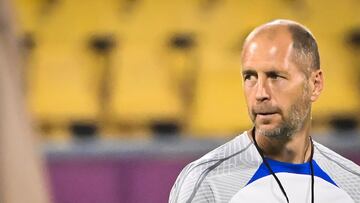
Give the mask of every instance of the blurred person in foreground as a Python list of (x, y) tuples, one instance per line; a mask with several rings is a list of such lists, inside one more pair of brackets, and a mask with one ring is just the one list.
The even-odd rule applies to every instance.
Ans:
[(323, 76), (320, 64), (318, 49), (316, 41), (309, 30), (299, 23), (288, 20), (276, 20), (257, 27), (251, 32), (245, 41), (242, 53), (242, 72), (245, 96), (250, 117), (253, 123), (254, 127), (238, 136), (232, 140), (186, 166), (177, 179), (172, 189), (169, 202), (260, 202), (289, 202), (293, 203), (318, 202), (330, 202), (335, 203), (360, 202), (360, 167), (354, 163), (313, 140), (310, 135), (311, 123), (311, 106), (318, 98), (323, 88)]
[(46, 182), (45, 170), (43, 170), (43, 163), (40, 152), (40, 147), (37, 139), (32, 130), (30, 120), (25, 109), (25, 98), (21, 86), (22, 82), (21, 77), (20, 59), (17, 48), (17, 41), (15, 37), (15, 31), (10, 0), (0, 0), (0, 203), (49, 203), (51, 200)]

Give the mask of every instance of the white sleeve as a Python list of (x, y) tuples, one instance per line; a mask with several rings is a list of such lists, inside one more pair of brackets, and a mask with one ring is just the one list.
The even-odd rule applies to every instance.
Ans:
[(199, 170), (197, 167), (193, 167), (193, 164), (189, 164), (181, 172), (171, 190), (169, 199), (169, 203), (188, 203), (192, 202), (197, 203), (211, 203), (215, 202), (215, 200), (213, 192), (205, 177), (206, 177), (206, 171)]

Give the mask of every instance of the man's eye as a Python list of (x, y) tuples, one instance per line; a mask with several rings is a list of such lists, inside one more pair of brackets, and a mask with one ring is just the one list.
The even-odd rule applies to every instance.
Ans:
[(280, 79), (281, 77), (282, 76), (275, 74), (273, 74), (268, 76), (272, 79)]
[(247, 80), (248, 80), (252, 79), (253, 75), (247, 74), (249, 75), (244, 75), (244, 81)]

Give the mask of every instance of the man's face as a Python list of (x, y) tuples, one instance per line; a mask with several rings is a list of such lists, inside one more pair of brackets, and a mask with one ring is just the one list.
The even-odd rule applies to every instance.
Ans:
[(281, 35), (271, 39), (267, 36), (260, 36), (248, 42), (244, 49), (242, 62), (243, 67), (242, 71), (244, 84), (244, 90), (250, 117), (255, 126), (258, 133), (271, 137), (288, 137), (301, 129), (306, 121), (310, 116), (311, 103), (310, 96), (309, 83), (305, 76), (304, 70), (292, 61), (292, 42), (289, 34)]

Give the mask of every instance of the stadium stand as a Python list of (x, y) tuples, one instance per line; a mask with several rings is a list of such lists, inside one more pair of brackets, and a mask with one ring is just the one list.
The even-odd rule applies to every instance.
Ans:
[[(356, 64), (357, 55), (350, 49), (344, 38), (351, 29), (360, 25), (358, 14), (359, 3), (348, 0), (340, 4), (323, 0), (314, 2), (275, 0), (260, 2), (231, 0), (227, 1), (187, 1), (175, 0), (170, 2), (165, 0), (151, 1), (117, 1), (113, 0), (99, 1), (43, 1), (17, 0), (16, 4), (21, 28), (20, 36), (26, 33), (31, 33), (36, 44), (28, 62), (28, 98), (31, 110), (39, 123), (50, 123), (63, 133), (75, 122), (89, 123), (100, 129), (102, 135), (130, 135), (165, 132), (190, 134), (196, 137), (220, 137), (230, 135), (250, 126), (241, 90), (240, 61), (241, 42), (248, 31), (256, 25), (277, 18), (291, 18), (307, 25), (314, 33), (319, 43), (322, 65), (326, 80), (326, 88), (319, 101), (315, 104), (313, 116), (317, 128), (329, 129), (328, 123), (335, 123), (339, 126), (358, 121), (360, 103), (359, 86), (359, 70)], [(111, 36), (115, 44), (106, 56), (95, 52), (88, 46), (93, 35)], [(54, 131), (49, 133), (56, 137)], [(334, 11), (337, 15), (330, 15)]]

